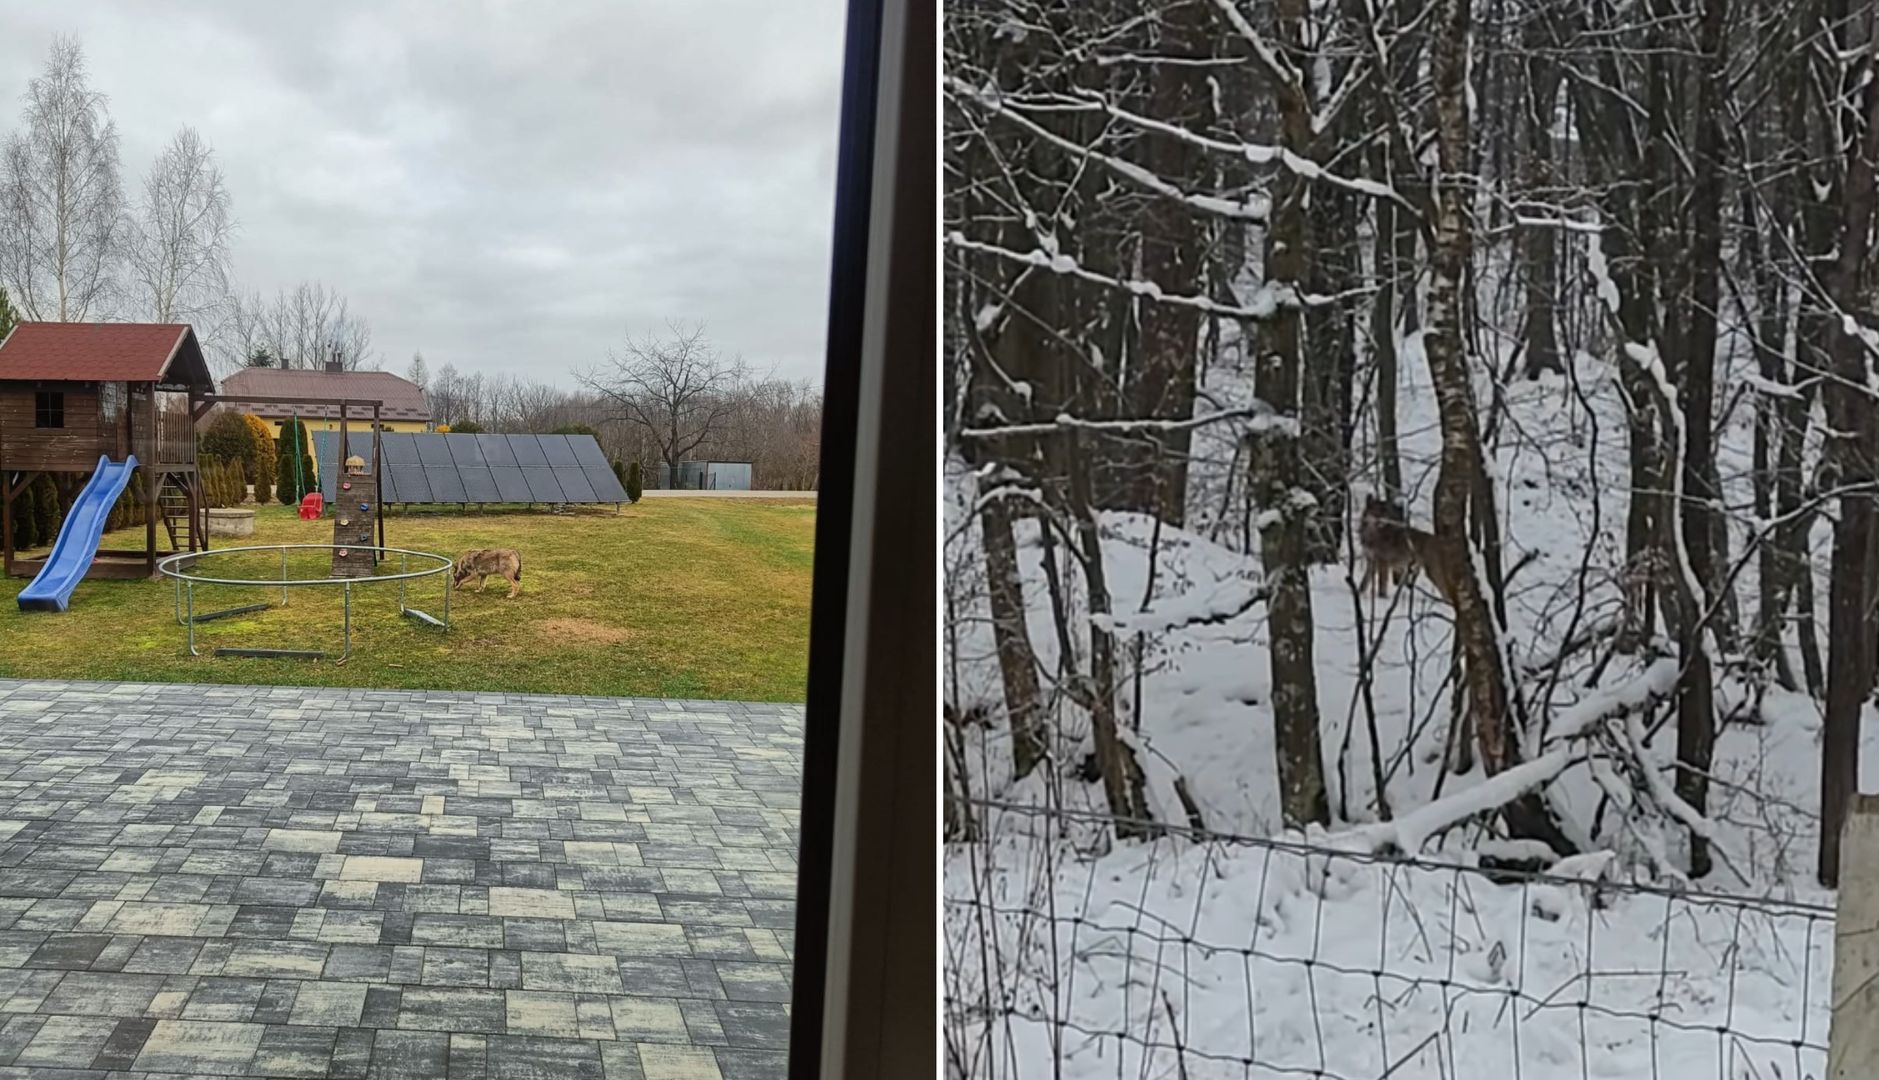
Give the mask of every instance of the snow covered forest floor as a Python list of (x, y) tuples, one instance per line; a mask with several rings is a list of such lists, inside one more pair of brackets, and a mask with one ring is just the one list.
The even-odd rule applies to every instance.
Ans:
[[(1695, 886), (1645, 872), (1651, 846), (1677, 859), (1678, 835), (1630, 836), (1618, 829), (1555, 875), (1606, 882), (1602, 888), (1466, 869), (1505, 847), (1464, 826), (1432, 839), (1422, 864), (1369, 858), (1386, 838), (1413, 852), (1416, 810), (1451, 804), (1485, 782), (1479, 774), (1442, 776), (1451, 626), (1425, 581), (1366, 607), (1360, 643), (1353, 565), (1322, 566), (1312, 579), (1323, 735), (1336, 829), (1286, 835), (1279, 822), (1272, 732), (1258, 557), (1237, 551), (1229, 445), (1196, 446), (1192, 529), (1156, 528), (1145, 514), (1104, 514), (1103, 549), (1118, 631), (1143, 631), (1139, 739), (1157, 820), (1188, 820), (1173, 783), (1179, 778), (1211, 835), (1111, 846), (1101, 786), (1076, 776), (1090, 742), (1086, 717), (1066, 706), (1057, 721), (1053, 763), (1014, 785), (974, 531), (975, 476), (956, 460), (948, 472), (948, 702), (990, 722), (963, 728), (966, 765), (984, 842), (947, 848), (948, 1041), (967, 1055), (963, 1075), (1033, 1077), (1061, 1058), (1067, 1076), (1246, 1076), (1803, 1077), (1823, 1073), (1832, 934), (1831, 893), (1812, 885), (1820, 705), (1805, 694), (1721, 680), (1712, 818), (1717, 824), (1718, 869)], [(1577, 607), (1580, 628), (1613, 618), (1626, 495), (1622, 408), (1610, 369), (1581, 356), (1572, 375), (1508, 385), (1506, 437), (1495, 460), (1506, 487), (1507, 565), (1523, 564), (1508, 588), (1511, 653), (1528, 678), (1547, 676)], [(1611, 658), (1589, 646), (1562, 669), (1550, 699), (1555, 725), (1628, 694), (1667, 691), (1675, 659)], [(1410, 490), (1431, 484), (1437, 445), (1433, 394), (1410, 338), (1399, 396)], [(1055, 667), (1055, 633), (1036, 529), (1020, 526), (1022, 576), (1039, 667)], [(1599, 784), (1578, 764), (1554, 785), (1571, 817), (1589, 827), (1598, 815)], [(1225, 399), (1248, 380), (1224, 366), (1210, 384)], [(1723, 457), (1743, 454), (1744, 423), (1725, 427)], [(1657, 739), (1646, 753), (1668, 775), (1672, 749)], [(1395, 823), (1379, 822), (1375, 762)], [(1122, 695), (1133, 718), (1133, 670)], [(1752, 598), (1753, 565), (1738, 587)], [(1378, 759), (1367, 732), (1374, 709)]]
[[(1650, 0), (1646, 3), (1238, 0), (964, 0), (947, 5), (944, 98), (945, 1044), (949, 1079), (1649, 1078), (1791, 1080), (1824, 1075), (1842, 823), (1873, 757), (1879, 646), (1879, 6), (1832, 0)], [(1410, 576), (1368, 591), (1378, 565)]]

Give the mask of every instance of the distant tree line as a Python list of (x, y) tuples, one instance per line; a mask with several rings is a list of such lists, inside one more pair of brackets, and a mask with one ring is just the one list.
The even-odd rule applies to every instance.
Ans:
[(776, 490), (815, 490), (817, 480), (822, 410), (821, 392), (811, 383), (753, 377), (740, 362), (719, 357), (697, 329), (680, 327), (669, 336), (636, 342), (604, 366), (580, 376), (581, 390), (573, 391), (508, 375), (461, 374), (448, 362), (431, 373), (421, 371), (419, 356), (407, 376), (422, 376), (435, 423), (453, 432), (534, 433), (594, 433), (610, 460), (639, 464), (646, 485), (656, 486), (660, 465), (682, 460), (749, 461), (755, 486)]

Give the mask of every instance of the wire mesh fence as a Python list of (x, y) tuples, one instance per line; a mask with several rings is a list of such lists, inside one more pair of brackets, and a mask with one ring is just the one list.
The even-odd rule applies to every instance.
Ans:
[(1664, 1078), (1668, 1080), (1800, 1080), (1824, 1076), (1834, 911), (1818, 904), (1645, 887), (1604, 879), (1596, 862), (1581, 859), (1568, 874), (1532, 874), (1388, 857), (1311, 843), (1178, 831), (1157, 841), (1108, 847), (1099, 814), (979, 801), (969, 807), (981, 840), (949, 845), (946, 855), (944, 1023), (947, 1076), (959, 1078), (1162, 1078), (1206, 1080), (1301, 1077), (1343, 1080)]

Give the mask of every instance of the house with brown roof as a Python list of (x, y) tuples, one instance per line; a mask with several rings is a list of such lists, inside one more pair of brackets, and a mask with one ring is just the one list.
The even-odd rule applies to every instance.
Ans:
[(147, 540), (143, 551), (99, 551), (90, 571), (91, 576), (142, 576), (154, 573), (159, 521), (168, 534), (172, 551), (206, 548), (203, 515), (206, 511), (199, 485), (192, 409), (216, 387), (193, 329), (185, 324), (20, 322), (0, 343), (0, 552), (7, 574), (37, 574), (40, 562), (15, 557), (13, 534), (15, 501), (40, 474), (51, 474), (62, 490), (75, 487), (79, 475), (95, 472), (101, 457), (117, 463), (136, 456), (142, 480), (133, 486), (137, 499), (163, 512), (147, 514)]
[[(386, 371), (349, 370), (330, 360), (320, 369), (245, 368), (222, 379), (219, 408), (233, 407), (260, 417), (278, 432), (287, 420), (296, 417), (311, 431), (339, 430), (340, 406), (330, 403), (341, 400), (382, 402), (379, 414), (383, 431), (424, 432), (432, 429), (432, 413), (423, 389), (408, 380)], [(242, 401), (243, 394), (266, 399), (305, 398), (305, 404)], [(363, 427), (359, 408), (350, 409), (349, 424)]]

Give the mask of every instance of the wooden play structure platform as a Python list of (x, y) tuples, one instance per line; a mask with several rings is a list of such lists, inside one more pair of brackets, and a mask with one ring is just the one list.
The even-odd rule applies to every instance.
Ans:
[(160, 528), (170, 551), (206, 551), (206, 506), (198, 473), (194, 421), (197, 407), (215, 388), (193, 328), (184, 324), (21, 322), (0, 343), (0, 557), (7, 575), (34, 577), (44, 566), (44, 559), (18, 557), (14, 545), (15, 500), (42, 474), (52, 474), (66, 499), (103, 458), (120, 463), (134, 456), (141, 472), (128, 489), (148, 511), (143, 549), (96, 549), (85, 577), (139, 578), (155, 576)]

